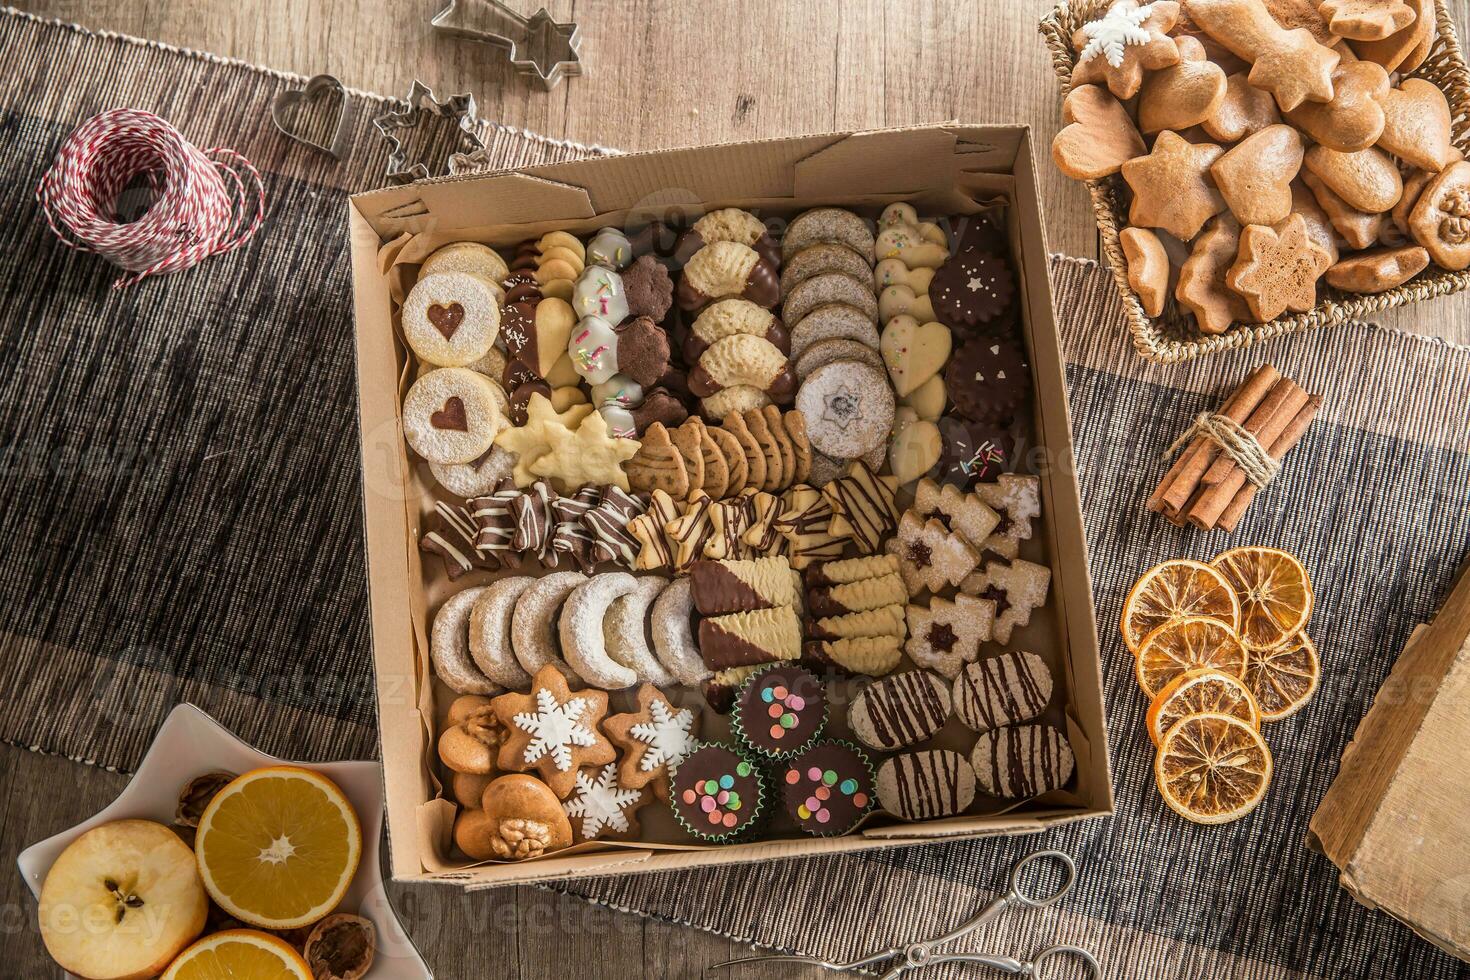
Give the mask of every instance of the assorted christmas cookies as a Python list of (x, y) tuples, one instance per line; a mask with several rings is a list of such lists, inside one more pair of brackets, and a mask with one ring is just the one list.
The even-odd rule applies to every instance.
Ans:
[(428, 257), (399, 312), (413, 367), (402, 408), (404, 437), (438, 482), (419, 535), (425, 576), (452, 583), (431, 608), (429, 661), (445, 695), (436, 744), (446, 797), (462, 808), (452, 830), (457, 854), (475, 861), (533, 860), (567, 846), (609, 841), (721, 844), (767, 834), (850, 834), (879, 803), (890, 819), (915, 820), (1000, 810), (1006, 803), (1067, 785), (1050, 659), (1029, 621), (1046, 602), (1051, 573), (1032, 540), (1040, 513), (1040, 479), (1017, 470), (1016, 445), (1030, 444), (1030, 366), (1001, 212), (930, 218), (904, 202), (878, 212), (816, 207), (782, 225), (736, 207), (713, 210), (684, 227), (545, 234), (501, 252), (480, 243), (451, 243)]

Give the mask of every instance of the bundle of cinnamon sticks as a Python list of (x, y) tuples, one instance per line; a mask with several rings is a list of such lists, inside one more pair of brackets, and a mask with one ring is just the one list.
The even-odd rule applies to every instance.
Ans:
[[(1189, 524), (1205, 530), (1221, 529), (1231, 533), (1260, 488), (1247, 479), (1247, 473), (1214, 439), (1199, 433), (1189, 443), (1147, 501), (1147, 510), (1162, 514), (1178, 526)], [(1279, 461), (1299, 442), (1322, 405), (1322, 397), (1308, 393), (1269, 364), (1256, 369), (1215, 414), (1224, 416), (1251, 434), (1272, 460)]]

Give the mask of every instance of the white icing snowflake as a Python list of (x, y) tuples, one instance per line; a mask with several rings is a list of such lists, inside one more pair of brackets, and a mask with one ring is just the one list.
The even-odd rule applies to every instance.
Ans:
[(695, 744), (691, 731), (694, 718), (693, 713), (687, 709), (674, 710), (670, 704), (660, 700), (651, 700), (649, 708), (651, 722), (633, 725), (630, 730), (633, 737), (647, 745), (640, 760), (640, 768), (645, 772), (665, 765), (674, 767), (693, 751)]
[(549, 752), (559, 771), (568, 771), (573, 768), (572, 746), (594, 746), (598, 740), (595, 732), (577, 721), (588, 705), (584, 698), (571, 698), (564, 704), (559, 704), (550, 690), (541, 688), (536, 691), (537, 712), (516, 714), (512, 720), (518, 728), (533, 736), (524, 753), (525, 763), (533, 763)]
[(1151, 32), (1141, 26), (1151, 16), (1153, 3), (1137, 6), (1116, 3), (1101, 19), (1083, 25), (1082, 30), (1088, 41), (1079, 56), (1079, 63), (1101, 53), (1114, 68), (1122, 66), (1126, 46), (1148, 44), (1151, 38)]
[(642, 791), (620, 788), (617, 784), (615, 764), (608, 764), (595, 781), (582, 770), (576, 774), (576, 788), (573, 795), (563, 806), (568, 817), (582, 819), (582, 837), (595, 840), (606, 828), (618, 833), (628, 832), (630, 825), (625, 809), (636, 804), (642, 796)]

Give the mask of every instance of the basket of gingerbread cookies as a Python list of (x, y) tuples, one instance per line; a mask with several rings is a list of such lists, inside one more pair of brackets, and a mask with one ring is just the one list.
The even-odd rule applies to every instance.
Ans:
[[(983, 167), (1030, 166), (1024, 130), (882, 134), (902, 147), (891, 180), (934, 190), (756, 203), (731, 177), (733, 201), (577, 217), (578, 199), (527, 206), (517, 177), (495, 208), (524, 210), (519, 221), (475, 225), (474, 210), (500, 177), (431, 182), (370, 197), (377, 246), (358, 255), (359, 341), (375, 652), (395, 876), (483, 884), (882, 846), (940, 836), (1027, 830), (1111, 811), (1099, 661), (1039, 212), (1015, 206), (1035, 189)], [(396, 218), (451, 192), (463, 228)], [(801, 161), (834, 144), (831, 137), (762, 149)], [(616, 200), (594, 177), (630, 164), (616, 158), (570, 174)], [(931, 167), (944, 145), (973, 173)], [(703, 167), (737, 147), (694, 152)]]
[(1378, 311), (1462, 290), (1470, 283), (1470, 163), (1463, 159), (1470, 81), (1449, 12), (1441, 0), (1078, 0), (1060, 5), (1040, 24), (1064, 93), (1062, 127), (1051, 150), (1059, 170), (1089, 186), (1105, 257), (1118, 284), (1135, 346), (1149, 360), (1174, 362), (1318, 326), (1365, 318)]

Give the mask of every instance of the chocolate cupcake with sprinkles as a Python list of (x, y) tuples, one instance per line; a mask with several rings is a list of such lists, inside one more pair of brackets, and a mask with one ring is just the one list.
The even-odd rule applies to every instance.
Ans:
[(873, 807), (875, 799), (875, 774), (867, 753), (847, 741), (827, 740), (817, 743), (785, 763), (778, 776), (786, 811), (803, 833), (821, 837), (837, 836), (850, 832)]
[(761, 755), (775, 759), (788, 758), (802, 750), (821, 734), (827, 723), (828, 711), (825, 684), (810, 671), (793, 665), (777, 665), (753, 674), (739, 692), (731, 719), (732, 730), (742, 743)]
[(711, 843), (728, 843), (746, 838), (755, 831), (763, 814), (765, 795), (762, 770), (756, 761), (731, 747), (712, 743), (702, 743), (679, 763), (672, 775), (670, 805), (679, 824), (692, 836)]

